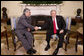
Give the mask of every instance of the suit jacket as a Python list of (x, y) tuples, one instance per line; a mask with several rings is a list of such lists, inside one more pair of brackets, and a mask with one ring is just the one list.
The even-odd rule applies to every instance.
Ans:
[(16, 31), (21, 33), (25, 33), (25, 31), (28, 31), (27, 28), (31, 28), (29, 29), (34, 30), (34, 26), (31, 25), (31, 17), (27, 17), (24, 15), (22, 15), (19, 20), (16, 27)]
[[(53, 27), (53, 22), (52, 17), (50, 17), (46, 19), (46, 23), (42, 26), (42, 29), (46, 29), (47, 30), (47, 34), (54, 34)], [(63, 17), (61, 16), (56, 16), (57, 24), (57, 25), (59, 29), (58, 31), (62, 30), (61, 29), (65, 30), (66, 24)]]

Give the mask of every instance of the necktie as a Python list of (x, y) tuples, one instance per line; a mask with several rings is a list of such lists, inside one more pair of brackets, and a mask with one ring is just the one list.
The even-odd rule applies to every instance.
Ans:
[(55, 21), (55, 17), (53, 21), (53, 22), (54, 34), (56, 34), (57, 33)]

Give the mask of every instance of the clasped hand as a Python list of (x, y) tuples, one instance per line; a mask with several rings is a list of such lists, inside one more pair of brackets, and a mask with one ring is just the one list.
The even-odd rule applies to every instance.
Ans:
[(37, 30), (40, 28), (37, 26), (35, 26), (34, 29)]
[[(40, 27), (36, 26), (33, 28), (37, 31), (39, 28)], [(29, 28), (26, 29), (29, 31), (31, 31), (31, 29)]]

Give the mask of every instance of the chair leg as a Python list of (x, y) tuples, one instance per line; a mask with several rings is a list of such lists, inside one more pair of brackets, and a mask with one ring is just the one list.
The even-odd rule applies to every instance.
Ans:
[(66, 37), (65, 47), (65, 51), (67, 51), (67, 46), (68, 42), (67, 44), (68, 40), (68, 37)]
[(14, 30), (12, 30), (12, 38), (14, 47), (14, 51), (16, 51), (16, 46), (15, 39)]
[(75, 44), (75, 50), (77, 53), (77, 44)]
[(67, 43), (65, 43), (65, 51), (67, 51)]
[(16, 51), (16, 44), (14, 39), (14, 51)]
[(67, 51), (67, 46), (69, 43), (69, 36), (67, 36), (66, 39), (65, 47), (65, 51)]
[(78, 35), (77, 33), (76, 39), (75, 50), (77, 53), (78, 41)]
[[(69, 37), (71, 36), (67, 35), (66, 38), (68, 45), (69, 43)], [(69, 33), (68, 32), (68, 34), (69, 34)]]
[(9, 51), (9, 45), (8, 40), (7, 31), (7, 29), (5, 35), (6, 35), (7, 47)]
[(69, 37), (67, 37), (67, 41), (69, 45)]

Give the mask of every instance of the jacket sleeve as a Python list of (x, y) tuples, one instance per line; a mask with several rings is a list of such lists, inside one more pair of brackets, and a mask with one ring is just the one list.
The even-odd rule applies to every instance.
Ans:
[(34, 26), (32, 26), (32, 25), (27, 23), (25, 19), (21, 19), (21, 23), (26, 27), (31, 28), (29, 29), (34, 30)]
[(46, 20), (45, 24), (40, 28), (43, 29), (48, 29), (49, 27), (48, 28), (49, 24), (49, 20)]

